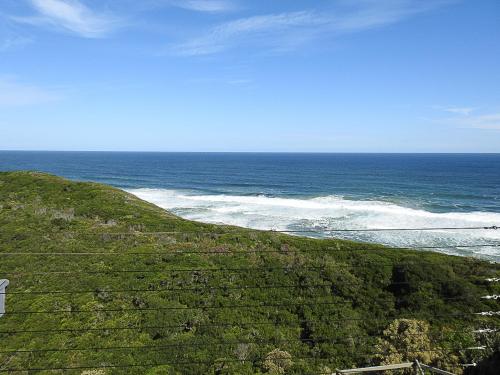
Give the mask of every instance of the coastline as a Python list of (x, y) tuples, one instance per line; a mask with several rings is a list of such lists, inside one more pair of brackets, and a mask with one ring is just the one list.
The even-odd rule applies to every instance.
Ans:
[[(125, 191), (183, 218), (209, 224), (233, 225), (245, 228), (266, 231), (277, 231), (314, 238), (334, 238), (398, 248), (432, 249), (434, 251), (453, 255), (468, 256), (500, 262), (500, 230), (484, 229), (470, 230), (466, 228), (488, 228), (499, 222), (500, 214), (481, 212), (457, 213), (436, 213), (399, 206), (391, 202), (349, 200), (335, 196), (304, 199), (262, 196), (243, 196), (207, 194), (161, 189), (125, 189)], [(492, 246), (477, 246), (481, 244)]]

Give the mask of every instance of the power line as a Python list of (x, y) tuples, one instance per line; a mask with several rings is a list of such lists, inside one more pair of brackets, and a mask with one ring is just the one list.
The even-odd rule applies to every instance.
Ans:
[[(172, 269), (166, 268), (162, 270), (148, 270), (144, 269), (140, 270), (115, 270), (111, 269), (98, 271), (74, 270), (68, 271), (43, 271), (21, 272), (8, 272), (0, 271), (0, 274), (8, 276), (22, 275), (71, 274), (97, 274), (130, 273), (161, 273), (161, 274), (170, 272), (174, 273), (191, 272), (220, 272), (243, 273), (249, 271), (254, 272), (280, 270), (287, 271), (320, 270), (326, 270), (326, 266), (310, 267), (302, 267), (298, 268), (297, 266), (273, 267), (264, 267), (223, 268), (192, 268)], [(417, 263), (406, 262), (401, 264), (389, 263), (383, 263), (379, 262), (375, 263), (370, 262), (370, 263), (364, 265), (356, 264), (335, 264), (335, 268), (363, 268), (367, 266), (386, 267), (386, 266), (395, 267), (405, 267), (410, 265), (414, 265)]]
[[(149, 293), (174, 292), (191, 292), (202, 291), (225, 290), (236, 290), (259, 289), (291, 289), (300, 288), (304, 289), (311, 288), (334, 287), (334, 284), (312, 284), (276, 285), (270, 284), (272, 285), (257, 285), (235, 286), (225, 286), (217, 285), (213, 286), (207, 285), (202, 285), (195, 287), (188, 288), (184, 287), (152, 289), (124, 289), (112, 290), (102, 289), (98, 287), (92, 290), (82, 290), (66, 291), (62, 290), (56, 291), (47, 291), (41, 290), (35, 291), (18, 291), (0, 292), (0, 295), (4, 294), (15, 295), (34, 295), (57, 294), (70, 294), (107, 293), (123, 293), (127, 292), (134, 293)], [(396, 285), (409, 285), (411, 282), (391, 282), (385, 286), (388, 287)], [(500, 295), (488, 295), (480, 297), (483, 299), (500, 299)], [(465, 300), (465, 297), (451, 297), (451, 299), (464, 298)], [(444, 297), (441, 299), (448, 299), (450, 298)]]
[[(335, 229), (313, 230), (313, 232), (321, 233), (328, 232), (362, 232), (385, 231), (421, 231), (444, 230), (498, 230), (500, 226), (492, 225), (490, 226), (461, 227), (431, 227), (409, 228), (373, 228), (351, 229)], [(312, 232), (309, 230), (279, 230), (275, 231), (271, 230), (271, 232), (286, 233), (303, 233)]]
[[(274, 304), (270, 303), (266, 303), (249, 305), (233, 305), (219, 306), (215, 305), (197, 306), (186, 306), (147, 308), (138, 307), (136, 308), (115, 308), (103, 309), (81, 310), (76, 309), (68, 310), (49, 310), (15, 311), (5, 311), (4, 316), (10, 315), (39, 314), (72, 314), (87, 313), (110, 312), (116, 312), (133, 311), (137, 312), (144, 311), (158, 311), (181, 310), (195, 310), (214, 309), (245, 308), (249, 309), (254, 308), (281, 307), (321, 306), (326, 305), (337, 305), (341, 302), (347, 303), (351, 303), (351, 301), (333, 301), (331, 302), (313, 302), (291, 303), (278, 303)], [(464, 299), (464, 297), (453, 297), (448, 299), (451, 300), (455, 299), (457, 300)], [(465, 315), (478, 314), (476, 313), (469, 313)], [(394, 300), (385, 300), (391, 302)], [(464, 315), (456, 315), (460, 317)]]
[[(291, 305), (280, 304), (270, 305), (266, 304), (252, 305), (212, 306), (180, 307), (159, 308), (153, 309), (148, 308), (116, 309), (79, 310), (67, 311), (63, 310), (43, 311), (31, 311), (7, 312), (6, 315), (21, 314), (28, 314), (79, 313), (109, 311), (154, 311), (188, 309), (214, 309), (237, 308), (251, 308), (297, 306), (311, 305), (307, 303), (302, 303)], [(120, 292), (153, 292), (211, 290), (218, 289), (226, 290), (239, 289), (275, 289), (288, 288), (331, 287), (330, 283), (320, 285), (278, 285), (256, 286), (236, 286), (232, 287), (224, 286), (207, 286), (192, 288), (169, 288), (156, 290), (144, 289), (102, 290), (101, 292), (115, 293)], [(12, 351), (0, 351), (0, 353), (21, 353), (36, 352), (94, 350), (115, 350), (148, 349), (155, 350), (167, 347), (188, 346), (188, 344), (172, 344), (167, 346), (117, 347), (90, 348), (80, 349), (76, 348), (58, 349), (22, 350)], [(95, 272), (93, 273), (107, 273), (120, 272), (124, 273), (149, 272), (161, 272), (226, 271), (254, 271), (257, 267), (252, 268), (226, 269), (191, 269), (154, 271), (148, 270), (126, 270), (116, 271), (110, 270)], [(111, 253), (99, 253), (90, 252), (86, 253), (35, 253), (42, 255), (93, 255), (97, 254), (108, 255), (171, 255), (171, 253), (129, 253), (125, 254)], [(42, 291), (20, 292), (11, 292), (8, 294), (64, 294), (97, 293), (101, 290), (87, 290), (85, 291)], [(276, 252), (282, 253), (295, 252), (308, 252), (297, 250), (261, 250), (259, 251), (241, 251), (237, 253), (253, 253)], [(464, 245), (450, 246), (445, 248), (476, 247), (499, 247), (500, 244), (485, 244), (483, 245)], [(209, 343), (203, 345), (231, 345), (243, 343), (264, 343), (262, 342), (235, 342), (230, 343), (224, 342)], [(41, 273), (46, 274), (61, 273), (65, 274), (72, 273), (91, 273), (83, 271), (53, 271)], [(197, 253), (206, 254), (214, 254), (214, 252), (186, 251), (177, 251), (173, 254)], [(364, 250), (369, 251), (374, 249), (327, 249), (331, 251), (351, 251)], [(465, 297), (455, 297), (451, 298), (441, 298), (445, 300), (453, 300), (468, 299)], [(418, 247), (415, 249), (432, 248), (444, 248), (439, 246)], [(470, 315), (475, 313), (458, 314), (447, 316), (461, 316)], [(314, 303), (313, 305), (338, 304), (339, 303)], [(323, 269), (325, 267), (310, 267), (309, 269)], [(311, 342), (296, 338), (293, 342), (298, 341)], [(110, 366), (113, 367), (129, 367), (128, 365)], [(117, 329), (134, 329), (127, 327), (114, 328)], [(392, 263), (387, 263), (391, 266), (402, 266)], [(189, 344), (189, 346), (198, 346), (203, 344)], [(358, 265), (344, 265), (348, 267), (355, 267)], [(285, 267), (273, 268), (285, 270)], [(33, 253), (25, 253), (25, 255), (33, 255)], [(294, 270), (287, 266), (286, 270)], [(66, 370), (76, 369), (78, 368), (66, 368)], [(408, 284), (406, 283), (391, 283), (396, 284)], [(492, 316), (496, 312), (490, 312)], [(106, 328), (98, 328), (103, 331)], [(316, 343), (317, 340), (310, 340)], [(16, 255), (21, 253), (11, 253)], [(4, 254), (9, 255), (9, 253), (0, 253)]]
[[(94, 275), (105, 274), (109, 276), (113, 274), (144, 273), (154, 274), (181, 273), (185, 272), (190, 273), (200, 272), (198, 273), (212, 272), (231, 273), (236, 274), (248, 272), (264, 272), (280, 270), (285, 271), (315, 271), (328, 270), (327, 266), (307, 267), (299, 267), (293, 266), (275, 267), (270, 267), (262, 266), (258, 267), (224, 268), (189, 268), (175, 269), (165, 268), (160, 270), (156, 269), (119, 270), (111, 269), (95, 271), (81, 270), (73, 270), (65, 271), (61, 270), (43, 271), (18, 271), (10, 272), (0, 270), (1, 275), (12, 277), (15, 276), (38, 275), (81, 275), (79, 274)], [(385, 267), (404, 267), (417, 264), (412, 262), (398, 263), (371, 263), (365, 264), (335, 264), (334, 268), (364, 268), (368, 266)], [(491, 282), (500, 281), (500, 278), (489, 278), (485, 281)]]
[(70, 233), (80, 235), (151, 235), (174, 234), (204, 234), (216, 235), (239, 234), (248, 234), (248, 232), (256, 231), (263, 233), (319, 233), (321, 234), (327, 232), (362, 232), (385, 231), (421, 231), (444, 230), (495, 230), (500, 229), (500, 225), (491, 225), (489, 226), (452, 227), (430, 227), (402, 228), (350, 228), (352, 229), (338, 228), (304, 229), (296, 230), (291, 229), (287, 230), (259, 229), (248, 228), (244, 230), (220, 232), (208, 231), (186, 231), (159, 231), (143, 232), (139, 231), (129, 232), (98, 232), (86, 233), (68, 232)]
[[(35, 294), (75, 294), (104, 292), (108, 293), (131, 292), (158, 293), (172, 291), (198, 291), (225, 290), (303, 288), (311, 288), (332, 287), (330, 283), (319, 285), (279, 285), (247, 286), (204, 286), (193, 288), (168, 288), (155, 290), (147, 289), (97, 290), (63, 291), (39, 291), (9, 292), (8, 294), (26, 295)], [(375, 251), (379, 249), (323, 249), (289, 250), (229, 251), (225, 252), (177, 250), (172, 253), (145, 252), (119, 253), (90, 252), (82, 253), (0, 253), (0, 255), (136, 255), (140, 256), (153, 255), (207, 254), (217, 255), (263, 253), (290, 253), (355, 251)], [(6, 312), (6, 315), (25, 314), (83, 313), (133, 311), (160, 311), (169, 310), (247, 308), (282, 307), (317, 305), (330, 305), (339, 304), (339, 302), (323, 303), (278, 304), (239, 305), (225, 306), (212, 306), (149, 308), (135, 308), (83, 310), (21, 311)], [(76, 348), (19, 350), (11, 351), (0, 351), (0, 353), (25, 353), (48, 352), (113, 350), (125, 350), (140, 349), (157, 350), (168, 347), (180, 347), (210, 345), (233, 345), (247, 343), (263, 344), (263, 340), (255, 342), (241, 341), (208, 343), (204, 344), (175, 344), (154, 346), (86, 348), (80, 349)], [(153, 270), (123, 270), (115, 271), (111, 270), (101, 271), (52, 271), (27, 273), (27, 272), (16, 274), (77, 274), (126, 273), (181, 272), (212, 272), (257, 271), (258, 267), (225, 269), (219, 268), (205, 269), (201, 268), (157, 271)], [(162, 364), (138, 364), (124, 365), (110, 365), (94, 367), (78, 367), (35, 369), (14, 369), (0, 370), (1, 372), (75, 370), (89, 368), (117, 368), (158, 366)], [(440, 230), (463, 229), (499, 229), (495, 227), (470, 227), (468, 228), (405, 228), (350, 230), (339, 230), (343, 232), (366, 231), (399, 230)], [(500, 244), (475, 244), (477, 245), (435, 246), (407, 248), (412, 249), (495, 247), (500, 247)], [(105, 328), (46, 330), (45, 332), (74, 332), (106, 330), (106, 328)], [(13, 332), (22, 333), (44, 332), (43, 330), (36, 331), (0, 331), (0, 334), (10, 334)], [(148, 327), (133, 328), (129, 327), (115, 327), (109, 329), (116, 330), (148, 329)], [(288, 342), (317, 342), (317, 340), (307, 339), (295, 339)], [(468, 297), (452, 297), (440, 299), (444, 300), (466, 300)], [(272, 232), (295, 233), (308, 233), (312, 231), (270, 231)], [(446, 316), (469, 316), (479, 313), (461, 313)], [(290, 267), (275, 267), (270, 269), (294, 270)], [(345, 267), (366, 267), (366, 265), (345, 265)], [(309, 267), (309, 270), (315, 270), (324, 269), (324, 267)], [(386, 263), (387, 266), (407, 266), (391, 263)], [(277, 340), (270, 340), (269, 343), (284, 342)], [(337, 321), (353, 320), (357, 318), (349, 318)], [(399, 248), (387, 248), (383, 250), (401, 249)], [(393, 283), (389, 285), (404, 284), (409, 284), (405, 283)], [(493, 316), (497, 312), (488, 312)], [(464, 348), (456, 350), (466, 350), (472, 348)], [(207, 365), (214, 361), (206, 361)], [(277, 324), (268, 322), (262, 324)], [(349, 300), (341, 302), (351, 303)], [(373, 321), (378, 319), (369, 319)]]
[(217, 251), (216, 249), (203, 251), (193, 250), (175, 250), (168, 252), (129, 252), (125, 253), (107, 252), (0, 252), (0, 255), (6, 255), (10, 256), (17, 255), (42, 256), (84, 256), (89, 255), (93, 256), (97, 255), (116, 256), (169, 256), (174, 255), (197, 254), (223, 255), (244, 254), (277, 253), (285, 254), (292, 253), (306, 253), (321, 252), (326, 253), (345, 252), (343, 251), (352, 252), (368, 251), (375, 252), (379, 251), (404, 250), (415, 250), (438, 249), (472, 248), (481, 247), (500, 247), (500, 243), (494, 244), (468, 245), (438, 246), (391, 247), (375, 248), (353, 248), (335, 249), (331, 248), (323, 249), (308, 249), (296, 250), (292, 249), (284, 250), (273, 249), (251, 250), (237, 250)]
[(281, 270), (285, 271), (302, 270), (310, 271), (313, 270), (324, 270), (326, 266), (310, 267), (302, 267), (298, 268), (294, 266), (272, 267), (261, 266), (261, 267), (219, 268), (192, 268), (172, 269), (166, 268), (162, 270), (113, 270), (113, 269), (97, 271), (76, 270), (64, 271), (44, 271), (22, 272), (10, 272), (0, 271), (0, 274), (9, 276), (18, 275), (34, 275), (57, 274), (86, 274), (93, 275), (91, 274), (135, 273), (163, 273), (170, 272), (174, 273), (191, 272), (228, 272), (237, 273)]
[[(0, 334), (5, 334), (7, 335), (23, 333), (53, 333), (76, 332), (111, 331), (134, 330), (141, 331), (151, 329), (166, 329), (185, 328), (186, 324), (178, 324), (176, 325), (146, 326), (138, 327), (109, 327), (87, 328), (73, 328), (56, 329), (38, 330), (20, 330), (0, 331)], [(294, 326), (310, 322), (309, 320), (298, 320), (295, 322), (258, 322), (236, 323), (210, 323), (196, 324), (195, 326), (199, 328), (202, 327), (250, 327), (263, 325), (284, 326)], [(364, 318), (351, 318), (349, 320), (367, 320)], [(328, 320), (332, 322), (336, 320)]]
[[(31, 333), (37, 334), (58, 333), (96, 332), (117, 331), (140, 331), (156, 329), (181, 329), (186, 328), (186, 324), (176, 324), (172, 325), (147, 326), (107, 327), (73, 328), (46, 329), (42, 330), (14, 330), (0, 331), (0, 334), (9, 335)], [(241, 328), (273, 325), (271, 326), (294, 327), (309, 323), (316, 323), (318, 322), (305, 319), (300, 319), (295, 321), (284, 321), (250, 322), (227, 323), (220, 322), (210, 323), (194, 324), (193, 327), (202, 328), (219, 327), (236, 327)], [(335, 319), (329, 318), (320, 322), (334, 323), (350, 321), (365, 321), (367, 318), (351, 318)], [(472, 333), (490, 333), (497, 332), (500, 328), (492, 327), (472, 331)], [(375, 318), (370, 321), (388, 321), (395, 318), (389, 318), (379, 319)], [(411, 317), (402, 317), (408, 319)]]
[[(203, 347), (215, 345), (227, 346), (231, 345), (248, 344), (283, 344), (300, 342), (305, 343), (318, 344), (325, 343), (334, 344), (349, 343), (352, 339), (369, 338), (365, 335), (357, 335), (355, 336), (346, 336), (343, 338), (331, 338), (327, 337), (311, 338), (278, 339), (273, 338), (262, 340), (234, 340), (230, 341), (222, 340), (199, 343), (172, 343), (157, 345), (114, 346), (104, 347), (67, 348), (32, 349), (22, 349), (0, 350), (0, 354), (34, 353), (86, 351), (107, 351), (130, 350), (158, 350), (175, 347)], [(406, 334), (405, 336), (418, 336), (422, 333)], [(447, 333), (457, 333), (463, 331), (447, 331)], [(362, 344), (368, 341), (357, 341), (357, 343)]]
[[(19, 369), (15, 368), (0, 369), (0, 372), (14, 372), (37, 371), (67, 371), (76, 370), (99, 369), (122, 368), (152, 367), (174, 365), (212, 365), (215, 363), (239, 363), (253, 361), (250, 359), (238, 359), (234, 358), (224, 359), (217, 358), (212, 360), (202, 361), (172, 361), (159, 363), (125, 364), (119, 365), (115, 364), (105, 365), (91, 366), (55, 367), (23, 368)], [(467, 350), (471, 348), (447, 348), (445, 349), (434, 349), (415, 351), (410, 351), (398, 352), (407, 355), (414, 354), (438, 352), (455, 352)], [(328, 360), (329, 359), (318, 358), (318, 356), (308, 355), (310, 356), (293, 356), (294, 359)], [(373, 352), (369, 353), (360, 353), (364, 357), (376, 355), (383, 355), (387, 352)], [(289, 357), (274, 357), (275, 360), (285, 359), (289, 359)], [(266, 357), (260, 357), (258, 358), (254, 358), (253, 360), (263, 361)]]
[[(214, 268), (199, 268), (201, 267), (176, 269), (166, 268), (160, 270), (154, 269), (121, 270), (113, 269), (100, 270), (96, 271), (82, 270), (72, 270), (66, 271), (62, 270), (40, 271), (16, 271), (12, 272), (0, 270), (0, 274), (6, 276), (44, 275), (55, 275), (59, 274), (63, 275), (82, 274), (92, 275), (107, 274), (107, 275), (125, 273), (149, 273), (156, 274), (192, 272), (193, 273), (197, 272), (202, 273), (208, 272), (235, 273), (235, 274), (249, 272), (263, 272), (279, 270), (286, 271), (314, 271), (327, 270), (327, 266), (305, 267), (299, 267), (292, 265), (293, 266), (274, 267), (258, 266), (260, 267)], [(371, 262), (367, 264), (335, 264), (334, 268), (363, 268), (369, 266), (383, 267), (387, 266), (394, 267), (405, 267), (417, 264), (413, 262), (397, 263), (383, 263), (379, 262), (375, 263)], [(492, 282), (500, 281), (500, 278), (487, 278), (485, 281)]]
[(149, 289), (133, 289), (107, 290), (103, 289), (67, 291), (43, 291), (5, 292), (0, 294), (27, 295), (50, 294), (77, 294), (98, 293), (102, 292), (111, 293), (134, 292), (141, 293), (139, 292), (148, 293), (173, 292), (179, 292), (186, 291), (188, 292), (204, 290), (208, 291), (215, 290), (235, 290), (258, 289), (286, 289), (305, 288), (303, 289), (311, 288), (332, 287), (334, 284), (320, 284), (306, 285), (274, 285), (252, 286), (202, 286), (191, 288), (183, 288), (185, 287), (175, 288)]
[(132, 350), (142, 349), (149, 350), (158, 350), (175, 347), (203, 347), (215, 345), (220, 345), (224, 346), (227, 345), (250, 344), (282, 344), (299, 342), (308, 343), (343, 343), (347, 340), (339, 341), (332, 339), (309, 339), (295, 338), (285, 340), (275, 339), (263, 340), (227, 341), (215, 341), (203, 343), (186, 343), (155, 345), (151, 346), (147, 345), (141, 346), (126, 346), (104, 347), (69, 348), (32, 349), (8, 350), (0, 350), (1, 355), (2, 354), (32, 353), (55, 352), (89, 351), (101, 351)]

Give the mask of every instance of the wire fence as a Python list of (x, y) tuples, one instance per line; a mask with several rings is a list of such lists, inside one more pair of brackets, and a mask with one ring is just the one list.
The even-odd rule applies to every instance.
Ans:
[[(346, 336), (341, 339), (337, 338), (327, 337), (303, 338), (297, 337), (292, 339), (242, 340), (223, 341), (219, 340), (213, 340), (205, 342), (192, 342), (186, 343), (176, 342), (159, 345), (112, 346), (96, 347), (91, 346), (82, 348), (75, 347), (71, 348), (56, 348), (34, 349), (20, 349), (0, 350), (0, 354), (40, 353), (57, 352), (76, 352), (99, 351), (124, 351), (129, 350), (133, 351), (137, 350), (156, 351), (171, 348), (184, 348), (220, 346), (246, 345), (250, 344), (259, 345), (273, 344), (276, 345), (296, 343), (311, 344), (328, 344), (337, 345), (354, 343), (359, 344), (363, 343), (368, 344), (373, 344), (373, 338), (370, 342), (368, 336)], [(405, 335), (408, 337), (416, 337), (422, 335), (419, 333)], [(458, 333), (461, 331), (450, 331), (450, 333)], [(471, 347), (463, 349), (470, 349)]]
[[(224, 250), (222, 251), (214, 249), (205, 251), (197, 250), (173, 250), (166, 252), (128, 252), (124, 253), (112, 252), (25, 252), (1, 252), (1, 255), (10, 256), (20, 255), (39, 256), (94, 256), (98, 255), (103, 256), (179, 256), (197, 254), (222, 255), (243, 254), (290, 253), (316, 253), (347, 252), (378, 251), (374, 248), (329, 248), (325, 249), (303, 249), (299, 250), (289, 249), (275, 249), (237, 250)], [(500, 244), (483, 244), (479, 245), (460, 245), (444, 246), (388, 247), (385, 249), (396, 250), (418, 250), (441, 249), (475, 248), (478, 247), (500, 247)]]
[[(40, 330), (25, 330), (21, 329), (0, 331), (0, 334), (7, 335), (25, 334), (27, 333), (34, 334), (61, 333), (101, 332), (124, 331), (141, 331), (171, 329), (182, 329), (186, 328), (186, 324), (169, 324), (171, 325), (139, 326), (119, 326), (72, 328), (46, 329)], [(295, 321), (266, 321), (236, 322), (232, 323), (222, 322), (202, 323), (194, 325), (198, 328), (240, 328), (242, 329), (263, 326), (288, 327), (293, 327), (310, 323), (314, 323), (310, 320), (304, 319), (300, 319)], [(328, 324), (362, 321), (366, 318), (355, 318), (351, 317), (337, 318), (333, 318), (329, 317), (323, 321)], [(498, 332), (499, 328), (493, 328), (489, 327), (469, 331), (473, 333), (479, 334), (484, 333), (493, 333)], [(455, 314), (443, 315), (435, 314), (428, 317), (437, 318), (444, 317), (449, 318), (464, 317), (473, 314)], [(393, 318), (386, 318), (380, 319), (374, 318), (373, 321), (384, 322), (390, 321)], [(449, 333), (458, 333), (463, 332), (462, 330), (453, 330)], [(419, 334), (407, 334), (411, 336), (421, 335)], [(405, 318), (405, 316), (400, 316), (400, 318)], [(407, 318), (415, 317), (412, 315)]]
[[(499, 269), (492, 263), (492, 270), (478, 279), (490, 285), (491, 294), (447, 296), (439, 294), (438, 299), (452, 310), (444, 313), (440, 310), (420, 312), (409, 309), (404, 313), (387, 312), (386, 316), (360, 317), (349, 315), (337, 315), (287, 320), (288, 315), (280, 316), (280, 312), (300, 310), (310, 308), (348, 306), (360, 303), (335, 294), (336, 282), (310, 283), (306, 279), (296, 283), (281, 283), (270, 281), (266, 275), (275, 272), (285, 275), (307, 272), (318, 275), (333, 269), (357, 270), (369, 267), (405, 270), (416, 265), (422, 267), (426, 263), (394, 258), (387, 262), (375, 261), (359, 263), (356, 254), (376, 253), (378, 249), (369, 245), (342, 244), (336, 247), (295, 249), (291, 248), (272, 249), (264, 248), (199, 250), (179, 247), (156, 251), (104, 251), (82, 251), (71, 247), (66, 251), (0, 251), (0, 257), (10, 258), (20, 256), (36, 259), (40, 269), (33, 269), (33, 263), (27, 264), (26, 269), (0, 270), (0, 277), (12, 277), (19, 281), (0, 294), (7, 298), (8, 308), (0, 317), (0, 373), (79, 371), (93, 369), (136, 369), (163, 366), (213, 366), (218, 363), (263, 362), (267, 357), (253, 354), (251, 358), (236, 358), (226, 350), (208, 360), (181, 358), (147, 362), (141, 356), (136, 364), (129, 361), (139, 352), (163, 352), (167, 349), (191, 349), (187, 352), (196, 354), (196, 348), (210, 349), (248, 345), (260, 347), (289, 345), (291, 353), (295, 344), (317, 349), (324, 345), (346, 349), (355, 343), (374, 346), (375, 336), (339, 334), (331, 336), (302, 337), (304, 327), (319, 324), (332, 327), (336, 324), (373, 324), (381, 328), (395, 319), (442, 319), (466, 321), (473, 329), (447, 330), (446, 335), (479, 335), (496, 334), (500, 328), (500, 312), (495, 304), (500, 298), (500, 294), (495, 294), (495, 285), (500, 280)], [(70, 337), (86, 334), (107, 337), (127, 332), (134, 335), (152, 330), (187, 330), (200, 329), (209, 332), (216, 329), (259, 330), (259, 326), (273, 328), (276, 335), (282, 328), (298, 330), (300, 334), (291, 338), (275, 337), (248, 340), (245, 336), (230, 340), (205, 339), (201, 342), (182, 342), (175, 340), (153, 345), (97, 345), (35, 348), (25, 347), (9, 348), (9, 338), (20, 336), (29, 338), (64, 334)], [(102, 259), (121, 259), (152, 257), (182, 256), (189, 259), (197, 255), (237, 255), (298, 254), (303, 253), (353, 255), (327, 267), (298, 264), (278, 266), (265, 263), (250, 267), (219, 266), (171, 267), (167, 264), (141, 269), (124, 268), (86, 269), (81, 267), (79, 261), (64, 262), (64, 269), (54, 264), (54, 257), (79, 257), (90, 257), (94, 265)], [(259, 320), (219, 321), (167, 324), (138, 324), (135, 320), (126, 325), (96, 326), (94, 318), (65, 321), (65, 326), (52, 326), (45, 329), (30, 329), (28, 316), (52, 317), (56, 323), (60, 316), (95, 316), (108, 313), (129, 318), (136, 313), (144, 323), (148, 320), (144, 314), (177, 311), (228, 311), (267, 317), (265, 321)], [(40, 309), (37, 297), (43, 297), (46, 303), (51, 296), (72, 299), (87, 295), (92, 299), (103, 293), (107, 295), (123, 294), (130, 296), (173, 294), (177, 299), (169, 306), (118, 306), (87, 308), (76, 305), (72, 302), (70, 307)], [(121, 363), (66, 365), (44, 365), (44, 354), (56, 353), (115, 352), (128, 352)], [(138, 284), (140, 274), (164, 277), (177, 275), (226, 274), (233, 278), (228, 283), (214, 285), (204, 282), (197, 284), (181, 279), (179, 285), (149, 285), (145, 287), (129, 287), (129, 283)], [(499, 230), (498, 225), (469, 227), (387, 228), (300, 230), (271, 230), (264, 233), (300, 234), (350, 232), (407, 231), (440, 231)], [(116, 277), (128, 285), (121, 288), (110, 288), (105, 284), (83, 289), (70, 288), (71, 283), (62, 283), (63, 288), (56, 290), (35, 287), (44, 276), (52, 278), (58, 276), (93, 282), (87, 276), (94, 276), (102, 283), (101, 277)], [(97, 232), (84, 234), (90, 236), (130, 236), (191, 235), (204, 236), (245, 235), (251, 232), (243, 229), (220, 232), (191, 231), (129, 232)], [(252, 303), (232, 300), (231, 293), (288, 290), (287, 298), (293, 296), (292, 300), (260, 300), (252, 294)], [(419, 250), (500, 247), (500, 243), (443, 245), (396, 248)], [(40, 366), (28, 367), (9, 367), (10, 360), (20, 355), (40, 356)], [(465, 346), (423, 350), (413, 353), (436, 352), (444, 354), (485, 350), (485, 346)], [(326, 364), (333, 361), (318, 351), (310, 355), (293, 354), (293, 358)], [(411, 286), (418, 289), (418, 285), (406, 280), (381, 281), (385, 289)], [(191, 295), (216, 297), (214, 301), (183, 302), (177, 298), (187, 293)], [(398, 298), (380, 296), (373, 303), (388, 305), (398, 302)], [(383, 356), (388, 352), (375, 351), (368, 353), (356, 353), (356, 358)], [(470, 305), (468, 310), (453, 310), (454, 304), (461, 301)], [(22, 279), (27, 277), (34, 282), (25, 285)], [(443, 342), (438, 340), (430, 342), (438, 346)], [(222, 302), (215, 301), (219, 297), (224, 297)], [(410, 356), (411, 352), (405, 351), (404, 356)], [(422, 333), (408, 334), (417, 336)]]
[[(451, 227), (408, 227), (404, 228), (400, 227), (388, 228), (329, 228), (325, 227), (314, 229), (302, 229), (298, 230), (288, 229), (279, 230), (275, 229), (250, 229), (242, 230), (241, 228), (233, 229), (228, 229), (223, 231), (219, 231), (216, 229), (209, 231), (191, 230), (175, 231), (150, 231), (146, 232), (140, 231), (118, 232), (101, 232), (87, 233), (85, 234), (93, 236), (98, 235), (151, 235), (174, 234), (193, 234), (208, 235), (239, 234), (247, 234), (252, 231), (257, 230), (266, 233), (314, 233), (337, 232), (365, 232), (388, 231), (424, 231), (447, 230), (496, 230), (500, 229), (500, 225), (489, 225), (485, 226)], [(71, 234), (77, 234), (75, 231)]]
[[(267, 357), (256, 357), (258, 358), (247, 359), (227, 358), (221, 359), (217, 358), (209, 361), (185, 360), (174, 360), (166, 362), (148, 363), (122, 364), (96, 365), (65, 367), (41, 367), (18, 369), (14, 368), (0, 369), (0, 373), (21, 372), (29, 371), (33, 372), (50, 371), (77, 371), (93, 369), (123, 369), (140, 367), (141, 368), (148, 368), (169, 365), (213, 365), (217, 363), (238, 363), (264, 361)], [(411, 355), (411, 354), (434, 353), (439, 353), (446, 354), (452, 352), (467, 350), (474, 350), (474, 348), (464, 347), (457, 347), (459, 348), (438, 349), (434, 349), (414, 351), (407, 351), (401, 354)], [(366, 353), (356, 353), (360, 357), (373, 357), (379, 355), (387, 355), (387, 352), (379, 351), (374, 351)], [(316, 361), (322, 359), (312, 355), (296, 355), (294, 359)], [(277, 356), (273, 358), (278, 361), (281, 360), (289, 360), (289, 356)]]

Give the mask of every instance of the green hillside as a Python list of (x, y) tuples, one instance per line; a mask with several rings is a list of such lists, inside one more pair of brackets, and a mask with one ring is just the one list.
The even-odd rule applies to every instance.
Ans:
[[(471, 331), (479, 328), (500, 326), (500, 317), (480, 317), (473, 312), (500, 310), (497, 301), (481, 299), (485, 295), (500, 294), (500, 283), (488, 283), (486, 277), (500, 277), (500, 265), (474, 259), (428, 252), (397, 249), (338, 240), (319, 240), (227, 226), (208, 225), (182, 219), (118, 189), (94, 183), (73, 182), (46, 174), (27, 172), (2, 172), (0, 176), (0, 279), (10, 279), (6, 301), (7, 314), (0, 318), (0, 373), (30, 368), (42, 370), (29, 373), (120, 374), (321, 374), (343, 368), (416, 359), (460, 373), (464, 369), (457, 364), (487, 359), (475, 373), (494, 373), (492, 362), (498, 354), (498, 334), (481, 335)], [(488, 350), (480, 351), (465, 348), (486, 344)]]

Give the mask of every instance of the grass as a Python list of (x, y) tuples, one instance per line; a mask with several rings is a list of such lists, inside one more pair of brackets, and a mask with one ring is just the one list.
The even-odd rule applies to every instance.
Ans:
[[(334, 239), (322, 240), (184, 220), (121, 190), (100, 184), (69, 181), (55, 176), (33, 172), (1, 172), (0, 179), (0, 277), (10, 279), (7, 297), (7, 314), (0, 319), (0, 371), (33, 368), (76, 368), (72, 370), (37, 371), (41, 373), (148, 374), (255, 374), (265, 373), (315, 374), (333, 369), (376, 364), (388, 353), (374, 353), (389, 323), (406, 317), (430, 323), (431, 350), (442, 352), (442, 367), (476, 359), (478, 354), (490, 359), (497, 355), (498, 341), (471, 334), (471, 330), (500, 323), (497, 317), (479, 317), (473, 312), (498, 310), (498, 302), (479, 298), (485, 295), (499, 293), (499, 288), (484, 278), (500, 276), (500, 265), (475, 259), (414, 250), (395, 249)], [(277, 352), (287, 352), (286, 368), (276, 370), (270, 357)], [(455, 349), (486, 344), (489, 350), (481, 353)], [(405, 353), (404, 358), (410, 360), (419, 354)]]

